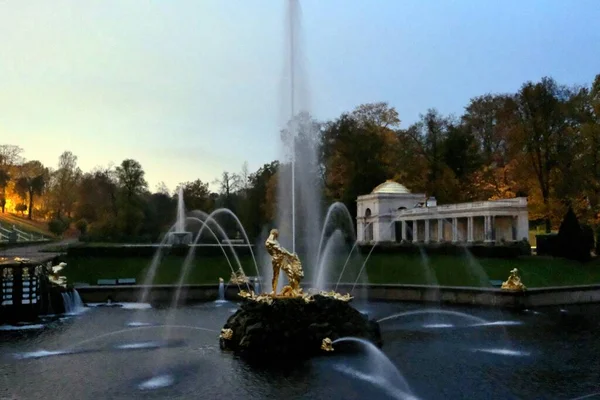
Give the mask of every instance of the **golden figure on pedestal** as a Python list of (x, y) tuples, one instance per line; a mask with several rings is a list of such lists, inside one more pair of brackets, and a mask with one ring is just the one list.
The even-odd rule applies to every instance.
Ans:
[(278, 229), (272, 229), (268, 238), (265, 244), (268, 252), (272, 259), (273, 274), (272, 285), (272, 295), (277, 295), (277, 286), (280, 270), (285, 271), (290, 284), (284, 287), (280, 295), (292, 297), (302, 296), (302, 290), (300, 287), (300, 281), (304, 276), (301, 262), (297, 254), (291, 253), (280, 245), (278, 241)]
[(517, 268), (510, 271), (510, 275), (506, 281), (502, 283), (501, 289), (505, 290), (520, 291), (524, 291), (526, 288), (522, 282)]
[(328, 352), (334, 351), (334, 350), (331, 339), (329, 338), (325, 338), (322, 340), (321, 349)]

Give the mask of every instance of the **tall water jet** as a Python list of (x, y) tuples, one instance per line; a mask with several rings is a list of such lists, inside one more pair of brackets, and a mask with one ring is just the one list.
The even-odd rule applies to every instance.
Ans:
[(185, 228), (185, 210), (183, 194), (183, 188), (181, 185), (178, 190), (177, 216), (175, 227), (175, 232), (184, 232)]
[[(307, 82), (303, 68), (303, 58), (301, 40), (301, 10), (298, 0), (288, 0), (285, 21), (285, 54), (283, 79), (282, 124), (284, 128), (281, 133), (282, 155), (282, 162), (278, 172), (278, 206), (277, 223), (280, 234), (279, 239), (283, 246), (289, 248), (306, 260), (314, 261), (317, 251), (321, 225), (320, 183), (318, 177), (317, 142), (319, 130), (318, 125), (310, 116)], [(306, 266), (307, 275), (314, 275), (315, 266), (310, 264)]]
[(173, 230), (167, 234), (167, 242), (172, 245), (183, 245), (190, 244), (192, 240), (192, 233), (185, 231), (186, 214), (184, 200), (184, 195), (183, 188), (181, 185), (178, 190), (177, 201), (177, 210), (176, 219)]

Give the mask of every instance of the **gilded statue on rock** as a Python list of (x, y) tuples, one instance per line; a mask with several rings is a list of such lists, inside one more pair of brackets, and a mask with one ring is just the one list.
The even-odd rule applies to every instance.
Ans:
[(510, 271), (510, 275), (506, 281), (502, 283), (501, 289), (505, 290), (520, 291), (524, 291), (526, 288), (522, 282), (517, 268)]
[(268, 252), (272, 259), (273, 274), (272, 283), (272, 295), (277, 295), (277, 287), (280, 271), (283, 270), (288, 277), (289, 285), (284, 287), (280, 295), (293, 297), (296, 296), (302, 296), (302, 290), (300, 287), (300, 282), (304, 275), (301, 262), (297, 254), (291, 253), (280, 245), (278, 241), (278, 229), (272, 229), (268, 238), (265, 243)]

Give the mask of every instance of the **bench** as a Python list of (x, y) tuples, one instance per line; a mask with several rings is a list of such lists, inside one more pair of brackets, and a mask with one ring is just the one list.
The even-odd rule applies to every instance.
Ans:
[(498, 287), (498, 288), (502, 286), (503, 281), (501, 280), (489, 280), (489, 284), (490, 283), (492, 287)]
[(117, 280), (115, 279), (98, 279), (97, 281), (97, 285), (115, 285), (117, 282)]
[(116, 284), (125, 285), (132, 285), (136, 284), (136, 279), (134, 278), (120, 278), (118, 279), (98, 279), (97, 281), (97, 285), (118, 285)]

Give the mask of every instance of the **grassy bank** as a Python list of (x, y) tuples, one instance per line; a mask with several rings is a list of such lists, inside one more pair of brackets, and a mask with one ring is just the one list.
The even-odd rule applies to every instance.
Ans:
[[(516, 267), (520, 270), (524, 283), (529, 287), (576, 285), (600, 283), (600, 262), (594, 261), (584, 265), (566, 260), (531, 256), (514, 259), (474, 259), (470, 260), (465, 257), (443, 256), (430, 256), (426, 268), (419, 256), (379, 254), (371, 256), (365, 269), (370, 283), (436, 284), (451, 286), (467, 286), (490, 287), (489, 280), (505, 280), (511, 269)], [(67, 258), (68, 267), (63, 271), (71, 283), (77, 282), (95, 284), (100, 279), (135, 278), (138, 283), (142, 283), (149, 267), (151, 259), (141, 257), (119, 258), (78, 258)], [(186, 283), (216, 283), (219, 277), (226, 279), (230, 276), (231, 271), (224, 257), (201, 257), (193, 261)], [(165, 257), (156, 272), (154, 284), (171, 284), (177, 282), (183, 262), (183, 257)], [(350, 282), (354, 281), (362, 264), (361, 260), (356, 260), (347, 267), (343, 281)], [(249, 257), (242, 257), (241, 262), (248, 275), (254, 275), (254, 266)], [(336, 264), (329, 280), (337, 280), (341, 266)]]

